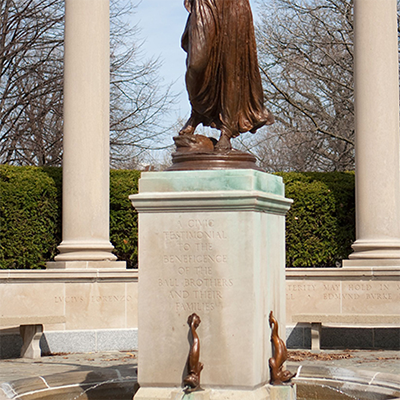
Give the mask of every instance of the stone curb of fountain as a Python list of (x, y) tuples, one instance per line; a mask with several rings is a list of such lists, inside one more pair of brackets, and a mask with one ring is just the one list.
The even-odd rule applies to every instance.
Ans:
[[(2, 384), (0, 390), (0, 400), (17, 400), (23, 398), (27, 400), (37, 400), (45, 398), (52, 394), (59, 400), (86, 400), (93, 397), (97, 390), (101, 390), (101, 398), (107, 398), (130, 399), (137, 388), (137, 371), (135, 365), (125, 365), (118, 368), (105, 368), (98, 370), (75, 371), (45, 376), (40, 376), (22, 379)], [(307, 389), (313, 393), (320, 388), (332, 390), (332, 393), (346, 394), (348, 398), (360, 399), (360, 392), (363, 400), (386, 400), (390, 398), (396, 400), (393, 396), (400, 396), (400, 377), (395, 375), (365, 370), (354, 370), (337, 367), (315, 366), (299, 366), (293, 382), (298, 384), (300, 398), (307, 398)], [(109, 392), (111, 397), (106, 397)], [(289, 363), (288, 367), (294, 367)]]
[[(118, 383), (119, 389), (129, 396), (132, 395), (137, 380), (136, 367), (131, 365), (117, 368), (107, 368), (91, 371), (76, 371), (46, 376), (33, 377), (2, 384), (0, 395), (0, 400), (16, 400), (22, 397), (29, 400), (41, 399), (45, 392), (57, 391), (57, 400), (63, 400), (63, 394), (68, 394), (68, 399), (72, 399), (72, 395), (82, 400), (86, 399), (85, 393), (101, 388), (103, 396), (108, 385), (110, 390), (115, 390), (115, 383)], [(400, 396), (400, 377), (390, 374), (364, 370), (354, 370), (336, 367), (316, 366), (298, 366), (297, 375), (293, 382), (307, 386), (317, 385), (332, 389), (339, 393), (343, 392), (350, 393), (365, 393), (365, 399), (382, 400), (396, 396)], [(288, 368), (294, 367), (289, 363)]]
[[(23, 359), (19, 358), (15, 359), (0, 360), (0, 400), (12, 400), (12, 384), (31, 378), (42, 379), (37, 377), (43, 376), (48, 377), (54, 374), (53, 378), (63, 375), (68, 377), (69, 381), (84, 382), (87, 376), (94, 377), (96, 373), (119, 370), (122, 376), (132, 375), (132, 370), (137, 365), (136, 352), (104, 352), (100, 353), (61, 354), (34, 360)], [(323, 351), (319, 356), (311, 353), (302, 351), (298, 361), (288, 361), (287, 368), (294, 373), (301, 364), (300, 378), (309, 378), (313, 375), (322, 375), (322, 368), (326, 368), (327, 374), (330, 370), (330, 379), (334, 371), (342, 371), (340, 375), (349, 376), (356, 375), (363, 378), (357, 378), (356, 384), (362, 384), (366, 387), (388, 385), (392, 391), (400, 390), (400, 364), (399, 353), (394, 351), (349, 351)], [(2, 383), (8, 392), (8, 397), (1, 388)], [(77, 373), (76, 380), (71, 378), (73, 373)], [(393, 396), (400, 398), (400, 393), (389, 397), (393, 400)], [(105, 379), (114, 379), (109, 374)], [(379, 399), (379, 397), (372, 397), (373, 400)], [(78, 399), (85, 400), (85, 396)], [(354, 371), (350, 373), (345, 371)]]
[[(45, 376), (40, 376), (17, 380), (1, 384), (0, 389), (0, 400), (15, 400), (19, 399), (34, 400), (45, 398), (52, 393), (57, 395), (57, 400), (76, 400), (74, 399), (84, 400), (92, 398), (93, 392), (97, 390), (101, 390), (102, 396), (106, 396), (107, 390), (110, 391), (110, 398), (114, 398), (116, 392), (120, 394), (121, 398), (131, 398), (137, 383), (137, 370), (135, 366), (124, 366), (119, 368), (107, 368), (95, 371), (74, 371)], [(85, 394), (90, 392), (90, 396)]]
[[(292, 382), (308, 386), (321, 386), (329, 388), (338, 393), (354, 394), (357, 399), (361, 392), (363, 395), (362, 399), (381, 400), (385, 400), (389, 398), (395, 400), (394, 396), (400, 397), (400, 376), (386, 373), (357, 369), (349, 369), (337, 367), (319, 366), (304, 366), (300, 365), (297, 369), (297, 373)], [(288, 362), (288, 369), (294, 370), (292, 364)]]

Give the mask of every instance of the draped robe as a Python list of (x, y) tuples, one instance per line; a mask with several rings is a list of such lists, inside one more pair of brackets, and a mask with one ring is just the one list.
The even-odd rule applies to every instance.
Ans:
[(252, 15), (249, 0), (185, 0), (185, 6), (189, 13), (188, 19), (182, 38), (182, 48), (187, 52), (187, 59), (186, 84), (192, 109), (192, 116), (198, 123), (216, 128), (231, 138), (248, 131), (254, 132), (263, 125), (273, 123), (273, 116), (265, 108), (263, 102), (263, 92), (258, 62)]

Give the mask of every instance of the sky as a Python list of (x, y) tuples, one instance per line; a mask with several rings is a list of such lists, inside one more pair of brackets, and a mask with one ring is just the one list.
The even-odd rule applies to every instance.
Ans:
[[(189, 115), (190, 111), (190, 106), (188, 100), (184, 81), (186, 53), (180, 48), (180, 39), (185, 26), (188, 14), (183, 5), (183, 0), (141, 0), (133, 17), (133, 24), (137, 24), (141, 31), (141, 37), (144, 41), (142, 49), (147, 57), (160, 57), (163, 64), (159, 72), (160, 75), (166, 84), (173, 83), (173, 91), (180, 94), (174, 111), (170, 116), (171, 122), (175, 122), (179, 117), (186, 119)], [(254, 14), (255, 10), (255, 0), (250, 0)]]

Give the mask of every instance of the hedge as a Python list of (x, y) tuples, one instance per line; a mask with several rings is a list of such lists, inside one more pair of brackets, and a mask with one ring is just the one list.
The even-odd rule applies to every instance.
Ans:
[(21, 168), (4, 165), (0, 167), (0, 193), (1, 197), (0, 210), (0, 268), (5, 269), (21, 269), (40, 268), (45, 266), (45, 261), (54, 257), (59, 239), (60, 213), (60, 202), (58, 198), (58, 191), (54, 180), (45, 171), (32, 167), (25, 167)]
[(286, 267), (331, 267), (340, 266), (341, 260), (346, 259), (352, 250), (351, 245), (355, 239), (355, 176), (353, 172), (343, 173), (337, 172), (329, 173), (280, 173), (285, 183), (286, 197), (291, 198), (294, 202), (286, 217)]
[[(61, 217), (62, 173), (61, 168), (19, 167), (4, 165), (0, 165), (0, 269), (36, 269), (45, 268), (46, 261), (53, 260), (57, 252), (57, 247), (61, 240)], [(114, 252), (120, 260), (126, 260), (129, 268), (134, 267), (137, 263), (137, 215), (134, 211), (128, 198), (130, 194), (137, 193), (140, 171), (116, 171), (112, 170), (110, 176), (110, 239), (115, 247)]]
[[(348, 257), (354, 238), (354, 173), (280, 173), (286, 185), (286, 196), (295, 200), (287, 216), (287, 267), (334, 267), (337, 262)], [(44, 268), (46, 260), (52, 260), (57, 253), (57, 246), (61, 240), (61, 168), (16, 167), (0, 164), (0, 269), (25, 269)], [(129, 268), (137, 266), (137, 216), (128, 198), (130, 194), (137, 193), (140, 171), (112, 170), (110, 178), (110, 239), (115, 248), (114, 252), (120, 260), (126, 260)]]
[(138, 234), (137, 214), (134, 210), (128, 196), (138, 192), (138, 183), (140, 176), (140, 172), (127, 170), (112, 170), (110, 176), (110, 239), (115, 248), (114, 252), (117, 256), (119, 260), (125, 260), (129, 269), (137, 266)]

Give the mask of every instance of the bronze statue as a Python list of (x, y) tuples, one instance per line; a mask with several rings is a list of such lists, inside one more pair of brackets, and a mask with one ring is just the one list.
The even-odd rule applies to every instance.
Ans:
[[(255, 133), (261, 126), (273, 124), (274, 118), (263, 105), (263, 92), (258, 62), (252, 15), (249, 0), (183, 0), (189, 15), (182, 39), (182, 47), (187, 53), (187, 61), (186, 84), (192, 109), (191, 116), (179, 133), (181, 138), (175, 138), (178, 151), (185, 147), (193, 147), (197, 152), (203, 145), (198, 143), (200, 135), (194, 135), (195, 129), (200, 123), (217, 129), (221, 132), (219, 140), (215, 145), (215, 151), (226, 153), (232, 149), (230, 139), (248, 131)], [(214, 150), (214, 144), (207, 143), (207, 152), (210, 147)]]
[(201, 322), (200, 317), (194, 313), (189, 316), (187, 323), (189, 324), (193, 342), (192, 343), (189, 353), (188, 362), (188, 375), (183, 379), (184, 386), (188, 389), (185, 391), (191, 392), (200, 389), (200, 374), (203, 368), (203, 364), (199, 362), (200, 350), (200, 343), (199, 338), (196, 331)]
[(271, 341), (273, 345), (273, 357), (269, 359), (269, 363), (271, 375), (271, 379), (270, 383), (273, 385), (281, 385), (286, 382), (289, 382), (295, 375), (288, 371), (283, 369), (283, 365), (287, 358), (287, 349), (285, 344), (278, 334), (278, 323), (274, 316), (272, 310), (269, 315), (269, 324), (272, 330), (271, 337)]

